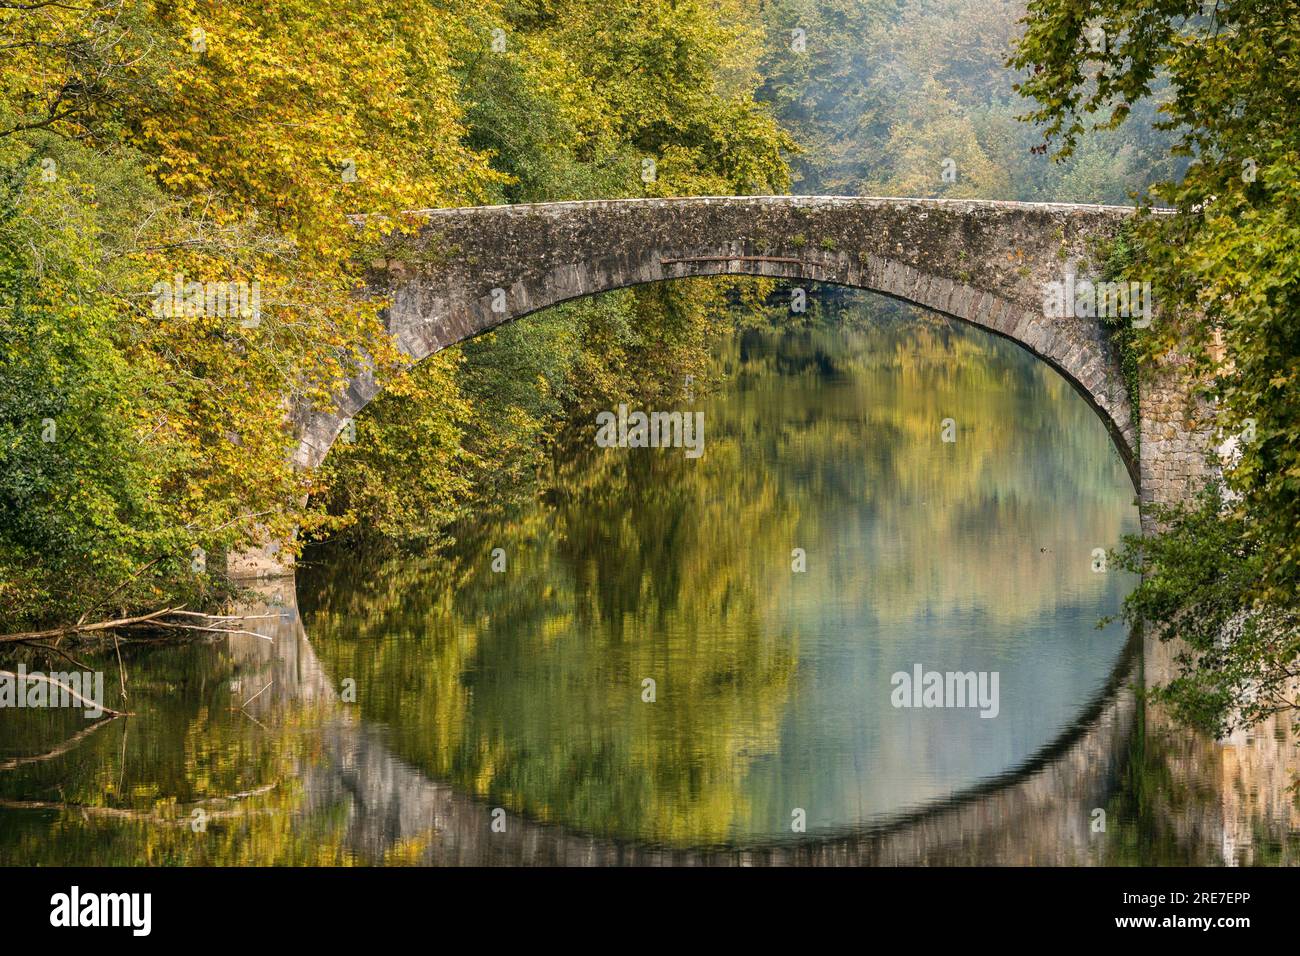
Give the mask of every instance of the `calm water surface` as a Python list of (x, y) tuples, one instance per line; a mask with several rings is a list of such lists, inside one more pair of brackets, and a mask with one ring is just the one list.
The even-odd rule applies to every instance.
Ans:
[[(600, 449), (586, 436), (557, 459), (547, 493), (516, 514), (462, 528), (448, 553), (383, 558), (318, 548), (262, 628), (275, 642), (246, 638), (129, 654), (133, 718), (102, 723), (60, 751), (87, 723), (76, 714), (0, 714), (0, 861), (140, 863), (533, 862), (670, 862), (754, 853), (758, 862), (1268, 862), (1291, 858), (1299, 819), (1288, 785), (1296, 746), (1290, 725), (1264, 728), (1227, 746), (1174, 731), (1135, 699), (1145, 653), (1117, 624), (1098, 629), (1134, 582), (1118, 571), (1097, 571), (1094, 553), (1138, 528), (1132, 485), (1096, 413), (1056, 374), (1009, 342), (935, 318), (918, 321), (865, 296), (847, 299), (840, 325), (808, 330), (739, 332), (717, 350), (718, 385), (677, 407), (705, 412), (705, 454), (693, 461), (679, 449)], [(997, 673), (997, 717), (981, 718), (978, 708), (895, 708), (890, 677), (914, 669)], [(490, 829), (495, 808), (507, 832)]]

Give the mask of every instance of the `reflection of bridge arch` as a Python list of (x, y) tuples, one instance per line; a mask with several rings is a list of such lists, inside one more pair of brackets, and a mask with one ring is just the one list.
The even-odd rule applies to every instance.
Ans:
[[(821, 197), (719, 197), (571, 202), (426, 211), (419, 235), (394, 241), (388, 258), (373, 264), (373, 291), (392, 298), (385, 322), (404, 353), (414, 362), (507, 322), (567, 300), (655, 281), (696, 276), (746, 275), (831, 283), (874, 291), (957, 318), (1015, 341), (1062, 373), (1100, 413), (1138, 485), (1136, 420), (1119, 364), (1099, 319), (1044, 315), (1044, 287), (1063, 280), (1069, 263), (1081, 262), (1096, 273), (1096, 243), (1113, 237), (1133, 211), (1125, 207), (974, 201)], [(352, 382), (330, 412), (299, 411), (301, 440), (294, 460), (302, 467), (319, 466), (344, 424), (378, 394), (382, 384), (366, 373)]]
[[(505, 834), (490, 831), (490, 805), (431, 778), (391, 752), (382, 729), (365, 725), (340, 702), (338, 692), (313, 650), (297, 613), (282, 617), (270, 631), (275, 643), (244, 640), (231, 651), (252, 667), (250, 694), (272, 677), (277, 692), (261, 695), (249, 708), (259, 718), (274, 709), (307, 703), (326, 709), (322, 758), (303, 768), (302, 780), (309, 802), (305, 812), (347, 798), (352, 802), (348, 839), (352, 851), (373, 862), (403, 844), (423, 845), (423, 861), (435, 864), (538, 864), (573, 865), (742, 864), (746, 865), (1043, 864), (1095, 860), (1102, 838), (1089, 832), (1090, 810), (1104, 805), (1121, 769), (1137, 709), (1132, 685), (1138, 678), (1139, 654), (1131, 640), (1106, 687), (1082, 715), (1081, 724), (1013, 770), (943, 802), (907, 814), (862, 832), (745, 849), (678, 850), (658, 848), (579, 834), (509, 814)], [(282, 604), (294, 607), (292, 579), (279, 583)]]

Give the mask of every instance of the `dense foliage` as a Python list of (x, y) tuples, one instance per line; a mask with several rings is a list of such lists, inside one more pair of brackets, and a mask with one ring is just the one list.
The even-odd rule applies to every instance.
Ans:
[[(744, 4), (726, 5), (718, 13), (731, 28), (729, 45), (687, 5), (637, 4), (636, 22), (564, 14), (562, 6), (516, 7), (509, 34), (528, 36), (526, 53), (466, 60), (461, 82), (470, 93), (467, 142), (492, 154), (494, 166), (513, 178), (492, 187), (494, 201), (530, 201), (580, 197), (781, 191), (786, 179), (750, 95), (764, 101), (800, 147), (790, 156), (796, 192), (1123, 202), (1178, 166), (1165, 136), (1151, 129), (1152, 108), (1070, 162), (1056, 163), (1034, 149), (1037, 133), (1016, 118), (1026, 108), (1012, 89), (1017, 75), (1005, 67), (1024, 1), (940, 0), (921, 4), (825, 0), (780, 0), (753, 10)], [(357, 443), (331, 454), (332, 512), (359, 517), (350, 533), (376, 531), (388, 538), (440, 540), (450, 521), (526, 494), (546, 443), (570, 416), (626, 398), (629, 389), (664, 389), (703, 368), (700, 361), (721, 289), (698, 282), (565, 306), (434, 360), (415, 379), (455, 372), (474, 409), (500, 409), (453, 433), (436, 427), (451, 411), (436, 404), (439, 387), (421, 397), (384, 396), (367, 410)], [(539, 36), (599, 82), (578, 84), (540, 53)], [(422, 498), (385, 489), (385, 474), (400, 466)], [(559, 108), (536, 89), (561, 90), (590, 109)], [(640, 158), (656, 157), (658, 180), (648, 186), (639, 181)], [(654, 83), (655, 97), (632, 90), (621, 57), (635, 64), (636, 84)], [(504, 446), (490, 424), (510, 416), (518, 427)], [(466, 465), (451, 486), (443, 462), (459, 457)]]
[[(182, 3), (94, 0), (86, 5), (38, 4), (0, 9), (0, 552), (0, 629), (29, 628), (86, 614), (202, 595), (223, 551), (267, 538), (292, 545), (294, 532), (356, 527), (400, 537), (434, 537), (482, 493), (520, 485), (564, 402), (688, 372), (712, 294), (654, 291), (568, 308), (405, 374), (376, 317), (380, 305), (354, 296), (365, 248), (386, 230), (406, 227), (400, 211), (448, 205), (593, 196), (735, 191), (753, 182), (784, 189), (787, 138), (751, 96), (759, 36), (740, 3), (538, 2)], [(360, 364), (373, 362), (391, 387), (323, 475), (292, 470), (289, 406), (326, 403)], [(658, 162), (657, 181), (642, 183), (642, 159)], [(404, 473), (401, 499), (391, 493), (394, 469)], [(347, 217), (371, 213), (362, 228)]]

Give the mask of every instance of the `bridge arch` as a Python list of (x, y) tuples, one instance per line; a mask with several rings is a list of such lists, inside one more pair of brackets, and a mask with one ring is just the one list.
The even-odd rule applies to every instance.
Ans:
[[(390, 299), (385, 325), (412, 363), (515, 319), (569, 300), (651, 282), (698, 276), (743, 275), (835, 284), (872, 291), (976, 325), (1015, 342), (1061, 372), (1097, 411), (1113, 437), (1137, 488), (1140, 482), (1136, 417), (1118, 360), (1099, 319), (1070, 316), (1048, 317), (1043, 310), (1044, 288), (1073, 269), (1096, 272), (1099, 242), (1113, 237), (1133, 210), (1120, 207), (978, 201), (777, 196), (593, 201), (430, 210), (417, 233), (392, 239), (386, 257), (371, 264), (370, 290)], [(332, 410), (301, 409), (294, 463), (307, 469), (319, 465), (345, 424), (379, 393), (383, 385), (367, 372), (351, 382)]]

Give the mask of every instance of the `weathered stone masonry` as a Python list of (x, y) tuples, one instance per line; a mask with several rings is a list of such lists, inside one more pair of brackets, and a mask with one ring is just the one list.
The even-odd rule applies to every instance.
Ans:
[(1159, 368), (1146, 374), (1140, 389), (1140, 500), (1143, 505), (1142, 521), (1144, 531), (1153, 530), (1154, 524), (1146, 504), (1171, 504), (1190, 499), (1203, 486), (1208, 467), (1206, 452), (1213, 443), (1212, 409), (1199, 395), (1181, 358), (1171, 356)]
[[(1144, 502), (1176, 499), (1200, 469), (1203, 437), (1187, 427), (1186, 390), (1173, 375), (1144, 397), (1140, 457), (1137, 423), (1117, 358), (1098, 319), (1044, 316), (1043, 288), (1074, 267), (1082, 278), (1098, 272), (1099, 242), (1113, 237), (1133, 211), (1126, 207), (981, 201), (775, 196), (592, 201), (432, 210), (421, 213), (428, 221), (417, 234), (393, 240), (386, 259), (371, 265), (374, 292), (392, 297), (385, 324), (413, 362), (507, 322), (566, 300), (643, 283), (692, 276), (739, 274), (833, 283), (871, 290), (975, 324), (1013, 340), (1054, 367), (1092, 404), (1110, 431)], [(297, 466), (318, 467), (348, 419), (360, 412), (382, 387), (368, 374), (353, 381), (333, 411), (298, 409)]]

